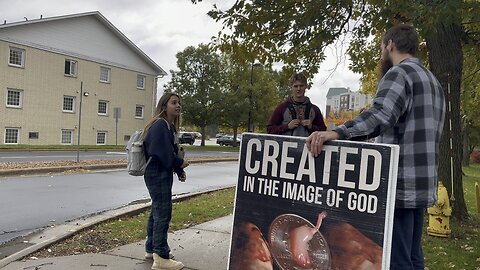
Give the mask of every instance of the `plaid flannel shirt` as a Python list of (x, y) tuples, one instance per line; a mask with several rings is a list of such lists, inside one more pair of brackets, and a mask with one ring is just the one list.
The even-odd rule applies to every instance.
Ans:
[(381, 143), (396, 144), (400, 146), (400, 150), (396, 197), (396, 208), (413, 208), (430, 207), (437, 201), (438, 178), (437, 171), (438, 163), (439, 145), (445, 117), (445, 100), (442, 88), (435, 76), (421, 64), (420, 60), (416, 58), (408, 58), (391, 68), (385, 75), (380, 82), (371, 108), (361, 114), (356, 118), (336, 128), (335, 131), (340, 135), (340, 139), (361, 140), (376, 137), (376, 142)]

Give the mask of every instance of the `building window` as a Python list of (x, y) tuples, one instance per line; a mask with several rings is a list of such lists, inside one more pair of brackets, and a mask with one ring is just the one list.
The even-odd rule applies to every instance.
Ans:
[(129, 141), (131, 137), (130, 135), (124, 135), (124, 141)]
[(73, 114), (75, 107), (75, 97), (71, 96), (64, 96), (63, 101), (63, 111), (66, 112), (72, 112)]
[(68, 76), (76, 76), (77, 74), (77, 61), (66, 59), (65, 61), (65, 65), (64, 74)]
[(105, 145), (106, 143), (106, 138), (107, 132), (103, 131), (98, 131), (97, 133), (97, 137), (96, 144), (99, 145)]
[(100, 82), (109, 83), (110, 81), (110, 71), (112, 71), (108, 68), (104, 67), (100, 67)]
[(22, 103), (23, 91), (17, 90), (9, 90), (11, 89), (7, 90), (6, 105), (8, 107), (20, 108), (22, 107)]
[(137, 89), (145, 89), (145, 78), (146, 80), (145, 76), (139, 75), (137, 75)]
[(69, 145), (73, 144), (73, 130), (61, 130), (61, 144), (64, 144)]
[(106, 115), (104, 116), (108, 115), (108, 101), (100, 100), (98, 104), (98, 114), (101, 115)]
[(39, 132), (29, 132), (29, 139), (38, 139), (39, 137)]
[(17, 48), (12, 47), (10, 48), (9, 61), (9, 65), (19, 67), (24, 67), (25, 50)]
[(4, 143), (7, 144), (18, 144), (19, 142), (19, 128), (6, 128), (5, 130), (5, 134)]
[(135, 118), (143, 119), (144, 117), (144, 106), (140, 105), (137, 105), (135, 111)]

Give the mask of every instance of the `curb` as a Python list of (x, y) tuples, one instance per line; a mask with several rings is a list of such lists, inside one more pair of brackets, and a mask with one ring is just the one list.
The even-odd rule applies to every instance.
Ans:
[[(145, 210), (151, 206), (151, 202), (143, 203), (139, 205), (129, 205), (116, 209), (103, 212), (85, 219), (85, 223), (79, 226), (75, 229), (71, 229), (57, 236), (49, 238), (26, 248), (11, 255), (1, 260), (0, 261), (0, 269), (11, 263), (29, 255), (41, 249), (45, 248), (65, 239), (79, 232), (90, 228), (98, 224), (123, 216), (135, 215)], [(189, 198), (195, 197), (200, 195), (235, 187), (235, 185), (231, 185), (225, 187), (196, 192), (185, 194), (181, 194), (172, 198), (173, 202), (183, 201)], [(80, 223), (82, 219), (80, 219), (69, 222), (70, 223)]]
[[(126, 169), (127, 163), (105, 164), (87, 165), (69, 166), (47, 167), (32, 168), (14, 169), (0, 170), (0, 177), (5, 176), (12, 176), (27, 175), (38, 174), (59, 173), (71, 170), (79, 169), (96, 171), (100, 170), (117, 169)], [(226, 157), (224, 158), (202, 158), (189, 160), (189, 164), (202, 163), (214, 162), (233, 161), (237, 161), (239, 157)]]

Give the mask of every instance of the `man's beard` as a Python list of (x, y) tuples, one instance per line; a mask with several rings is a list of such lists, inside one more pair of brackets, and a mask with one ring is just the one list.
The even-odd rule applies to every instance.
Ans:
[(384, 76), (388, 71), (392, 66), (393, 68), (393, 63), (391, 59), (389, 57), (385, 57), (387, 58), (380, 60), (381, 62), (380, 79), (384, 77)]

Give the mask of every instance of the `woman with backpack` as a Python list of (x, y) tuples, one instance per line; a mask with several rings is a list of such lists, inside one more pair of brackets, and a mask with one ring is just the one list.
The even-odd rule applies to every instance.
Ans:
[(154, 261), (151, 269), (162, 269), (177, 270), (181, 269), (185, 266), (180, 262), (173, 260), (167, 240), (168, 230), (172, 214), (172, 195), (173, 173), (177, 173), (180, 181), (185, 181), (186, 176), (183, 169), (189, 165), (187, 161), (178, 156), (178, 147), (176, 137), (176, 128), (179, 124), (179, 119), (181, 111), (181, 105), (179, 96), (174, 93), (164, 93), (158, 103), (153, 117), (146, 126), (144, 130), (145, 138), (143, 143), (147, 161), (151, 156), (151, 160), (147, 165), (144, 176), (145, 183), (149, 192), (152, 201), (151, 210), (147, 225), (146, 258), (155, 260)]

